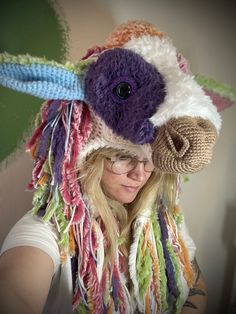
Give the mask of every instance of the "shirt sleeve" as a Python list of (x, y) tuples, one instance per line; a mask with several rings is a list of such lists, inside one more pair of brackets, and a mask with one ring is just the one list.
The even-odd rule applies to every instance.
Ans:
[(3, 243), (0, 253), (0, 256), (4, 252), (12, 248), (20, 246), (32, 246), (38, 248), (42, 250), (46, 253), (52, 258), (54, 265), (54, 274), (58, 268), (60, 264), (60, 255), (59, 248), (57, 242), (58, 239), (56, 230), (53, 229), (53, 227), (43, 222), (41, 218), (33, 215), (32, 211), (29, 211), (15, 224), (8, 234)]
[(193, 240), (190, 235), (189, 231), (185, 222), (185, 218), (181, 226), (181, 233), (186, 247), (187, 247), (189, 255), (190, 261), (193, 261), (196, 253), (196, 246)]

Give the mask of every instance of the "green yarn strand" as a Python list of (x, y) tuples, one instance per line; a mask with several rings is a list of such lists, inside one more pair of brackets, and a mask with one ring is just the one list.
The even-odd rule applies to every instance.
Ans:
[(176, 300), (175, 307), (175, 314), (179, 314), (181, 311), (181, 310), (183, 303), (182, 291), (181, 274), (180, 266), (178, 260), (178, 259), (171, 244), (170, 243), (168, 239), (167, 242), (167, 248), (171, 258), (173, 264), (175, 269), (175, 278), (178, 290), (180, 293)]
[(154, 212), (151, 218), (153, 227), (154, 235), (155, 238), (158, 255), (159, 261), (160, 281), (161, 302), (162, 309), (165, 310), (168, 308), (167, 297), (167, 288), (166, 290), (167, 284), (167, 279), (165, 269), (165, 262), (163, 248), (161, 242), (161, 231), (160, 226), (158, 223), (156, 215), (156, 212)]
[(173, 214), (173, 217), (175, 222), (177, 226), (178, 230), (180, 229), (184, 219), (184, 216), (182, 212), (180, 210), (179, 214), (174, 216)]
[(88, 309), (87, 311), (86, 307), (83, 302), (80, 302), (80, 303), (76, 309), (77, 313), (82, 314), (87, 314), (88, 313)]
[(54, 194), (53, 192), (53, 197), (49, 204), (48, 205), (46, 209), (46, 212), (43, 218), (43, 220), (47, 223), (49, 222), (56, 210), (57, 209), (59, 208), (59, 198), (58, 187), (56, 187), (55, 190)]
[(140, 237), (138, 248), (137, 261), (137, 277), (139, 284), (139, 289), (140, 295), (142, 299), (144, 298), (148, 287), (150, 285), (152, 273), (152, 260), (150, 252), (150, 250), (147, 246), (146, 251), (144, 256), (142, 256), (142, 247), (144, 239), (143, 233)]
[(225, 84), (218, 82), (215, 80), (209, 77), (203, 76), (205, 75), (199, 75), (199, 74), (195, 76), (195, 78), (196, 82), (202, 86), (202, 87), (207, 89), (220, 95), (223, 97), (230, 99), (233, 103), (234, 102), (236, 101), (236, 90), (229, 86)]
[(144, 298), (148, 287), (149, 287), (151, 281), (152, 271), (152, 260), (149, 247), (146, 249), (146, 253), (142, 260), (142, 268), (141, 266), (142, 271), (139, 274), (138, 279), (139, 277), (140, 289), (140, 294), (141, 298)]
[(55, 61), (50, 61), (48, 60), (44, 57), (34, 57), (28, 54), (14, 56), (6, 52), (0, 54), (0, 64), (3, 63), (9, 63), (25, 65), (37, 64), (46, 65), (53, 67), (61, 68), (69, 71), (75, 73), (75, 74), (80, 75), (85, 72), (90, 64), (95, 61), (89, 60), (82, 60), (76, 64), (73, 64), (69, 62), (64, 63), (66, 64), (61, 64)]
[(60, 236), (59, 245), (61, 248), (68, 249), (69, 245), (69, 232), (63, 232), (67, 229), (68, 225), (68, 222), (63, 211), (63, 207), (60, 206), (56, 214), (56, 217), (59, 223), (60, 231)]
[(33, 206), (32, 210), (34, 215), (36, 215), (38, 213), (39, 209), (46, 205), (49, 194), (48, 188), (47, 184), (45, 184), (37, 190), (34, 194), (33, 199), (33, 203), (32, 201)]

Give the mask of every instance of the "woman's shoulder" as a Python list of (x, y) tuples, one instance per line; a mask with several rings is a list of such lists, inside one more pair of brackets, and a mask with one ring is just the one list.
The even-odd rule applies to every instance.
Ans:
[(2, 254), (6, 251), (12, 248), (22, 246), (32, 246), (40, 249), (47, 253), (52, 259), (54, 263), (54, 270), (58, 269), (60, 262), (60, 254), (58, 245), (57, 241), (58, 237), (57, 233), (53, 225), (47, 224), (39, 217), (33, 214), (32, 210), (30, 210), (14, 225), (6, 237), (4, 241), (1, 249), (0, 254)]

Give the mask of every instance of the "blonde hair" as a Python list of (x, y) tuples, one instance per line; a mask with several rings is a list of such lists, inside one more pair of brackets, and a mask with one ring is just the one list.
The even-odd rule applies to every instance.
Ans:
[(94, 211), (95, 218), (99, 216), (105, 229), (104, 234), (109, 244), (109, 246), (106, 252), (106, 262), (109, 260), (113, 264), (116, 258), (117, 250), (120, 243), (119, 249), (127, 256), (132, 239), (132, 225), (137, 216), (141, 215), (147, 208), (151, 208), (159, 196), (163, 196), (170, 201), (170, 206), (174, 206), (175, 195), (176, 191), (175, 186), (176, 177), (172, 175), (163, 174), (156, 170), (153, 172), (143, 188), (139, 192), (135, 200), (131, 203), (127, 205), (123, 205), (116, 201), (111, 199), (105, 195), (101, 185), (101, 181), (103, 173), (105, 159), (113, 157), (118, 153), (121, 152), (111, 148), (102, 148), (89, 155), (82, 165), (79, 169), (79, 181), (80, 179), (82, 189), (85, 193)]

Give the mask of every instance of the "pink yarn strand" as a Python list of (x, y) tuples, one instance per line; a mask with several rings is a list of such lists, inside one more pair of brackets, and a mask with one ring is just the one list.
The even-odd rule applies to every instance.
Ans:
[(79, 132), (79, 127), (81, 119), (82, 107), (74, 105), (73, 120), (71, 124), (71, 128), (67, 150), (65, 153), (65, 158), (63, 164), (63, 172), (62, 193), (63, 197), (66, 203), (72, 205), (72, 206), (79, 205), (81, 198), (80, 188), (78, 182), (76, 167), (76, 165), (80, 150), (81, 146)]
[(90, 231), (89, 226), (90, 228), (89, 221), (86, 213), (85, 216), (83, 227), (82, 252), (82, 257), (81, 255), (82, 260), (80, 272), (80, 277), (83, 279), (85, 276), (87, 271), (87, 267), (90, 253)]
[(95, 261), (94, 260), (91, 255), (89, 261), (88, 266), (88, 298), (89, 304), (91, 311), (91, 313), (98, 314), (103, 313), (103, 300), (102, 293), (98, 279)]

